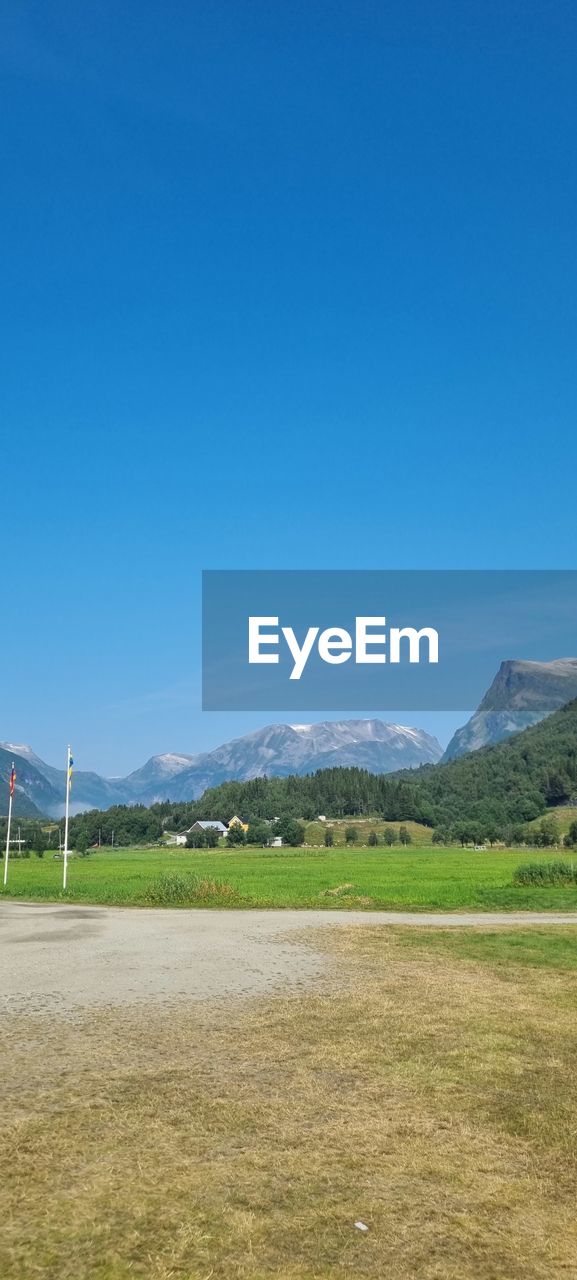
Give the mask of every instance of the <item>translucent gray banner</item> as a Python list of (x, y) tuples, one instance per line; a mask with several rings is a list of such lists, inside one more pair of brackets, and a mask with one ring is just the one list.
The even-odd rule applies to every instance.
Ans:
[(205, 571), (203, 575), (203, 709), (208, 710), (461, 710), (477, 704), (503, 659), (516, 658), (541, 661), (577, 656), (577, 570), (450, 571), (335, 571)]

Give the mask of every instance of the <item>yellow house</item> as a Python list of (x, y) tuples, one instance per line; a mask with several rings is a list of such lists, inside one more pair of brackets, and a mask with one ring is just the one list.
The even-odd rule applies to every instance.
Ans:
[(250, 825), (237, 815), (234, 815), (228, 823), (228, 828), (234, 825), (237, 825), (241, 827), (246, 834)]

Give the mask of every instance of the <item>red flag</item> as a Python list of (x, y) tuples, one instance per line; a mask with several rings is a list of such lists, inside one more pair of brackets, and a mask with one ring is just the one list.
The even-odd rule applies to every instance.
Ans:
[(11, 797), (15, 796), (14, 795), (16, 778), (16, 772), (15, 767), (13, 762), (10, 775), (9, 782), (9, 792)]

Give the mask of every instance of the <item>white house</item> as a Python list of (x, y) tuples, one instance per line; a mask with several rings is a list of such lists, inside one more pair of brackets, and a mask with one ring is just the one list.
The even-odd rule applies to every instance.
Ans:
[(227, 828), (221, 821), (215, 821), (208, 820), (204, 821), (197, 821), (189, 828), (182, 832), (176, 833), (172, 833), (168, 835), (167, 844), (172, 845), (185, 846), (189, 834), (194, 831), (205, 831), (209, 829), (215, 829), (219, 837), (228, 836)]

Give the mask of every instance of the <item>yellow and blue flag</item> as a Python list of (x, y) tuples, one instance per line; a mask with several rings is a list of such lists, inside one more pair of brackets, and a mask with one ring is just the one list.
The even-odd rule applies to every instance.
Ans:
[(68, 786), (70, 790), (72, 784), (73, 764), (73, 758), (70, 754), (68, 765)]

